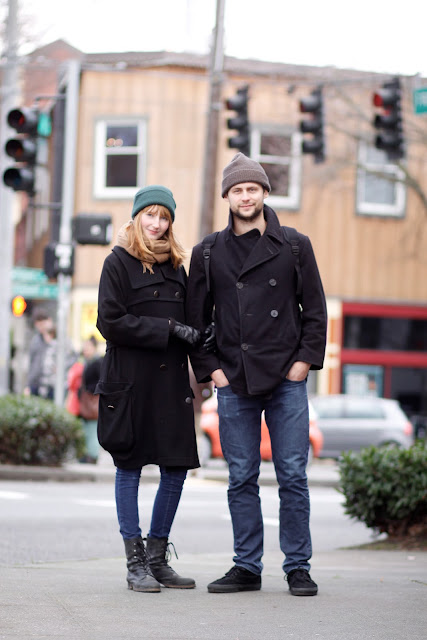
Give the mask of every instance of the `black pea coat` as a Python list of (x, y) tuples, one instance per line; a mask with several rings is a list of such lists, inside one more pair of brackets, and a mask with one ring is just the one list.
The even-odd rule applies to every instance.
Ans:
[(296, 296), (295, 259), (290, 245), (285, 239), (277, 216), (271, 208), (263, 206), (267, 226), (241, 268), (236, 265), (231, 239), (232, 230), (231, 217), (228, 227), (219, 233), (210, 253), (210, 270), (211, 292), (207, 289), (202, 242), (193, 249), (187, 292), (187, 322), (202, 331), (211, 321), (214, 307), (218, 354), (206, 354), (200, 349), (191, 353), (191, 362), (198, 382), (205, 382), (214, 370), (222, 367), (234, 392), (239, 395), (267, 395), (284, 380), (294, 361), (303, 361), (311, 364), (311, 369), (320, 369), (323, 365), (325, 349), (327, 321), (325, 297), (311, 243), (307, 236), (299, 234), (300, 263), (303, 283), (302, 292), (302, 313), (300, 312)]
[(152, 266), (154, 273), (144, 272), (141, 263), (124, 249), (116, 246), (104, 262), (99, 288), (97, 327), (107, 341), (107, 347), (96, 392), (99, 396), (98, 438), (103, 448), (110, 452), (117, 468), (132, 469), (148, 464), (194, 468), (199, 466), (195, 436), (192, 392), (189, 380), (187, 350), (184, 342), (169, 335), (169, 317), (185, 323), (185, 298), (187, 277), (183, 267), (175, 270), (170, 261)]

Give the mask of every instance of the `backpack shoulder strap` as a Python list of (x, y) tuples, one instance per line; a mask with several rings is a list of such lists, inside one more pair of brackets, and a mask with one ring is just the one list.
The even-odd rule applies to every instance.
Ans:
[(210, 234), (203, 239), (202, 243), (204, 263), (206, 279), (207, 288), (207, 292), (210, 293), (210, 252), (212, 247), (215, 243), (219, 232), (218, 231)]
[(299, 304), (301, 304), (302, 296), (302, 288), (303, 284), (302, 275), (299, 256), (300, 256), (299, 239), (298, 233), (296, 229), (291, 227), (283, 226), (282, 228), (285, 240), (291, 245), (291, 249), (292, 253), (295, 257), (295, 268), (297, 276), (296, 296)]

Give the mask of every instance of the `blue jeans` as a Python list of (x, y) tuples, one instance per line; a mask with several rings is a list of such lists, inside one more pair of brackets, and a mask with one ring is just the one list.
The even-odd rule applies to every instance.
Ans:
[(235, 395), (229, 386), (217, 389), (220, 437), (222, 449), (229, 468), (228, 502), (232, 521), (234, 537), (235, 564), (258, 574), (262, 572), (263, 538), (263, 522), (258, 482), (260, 463), (261, 414), (264, 409), (271, 440), (272, 453), (276, 476), (279, 486), (280, 509), (279, 532), (280, 547), (285, 555), (283, 570), (287, 573), (296, 568), (310, 569), (309, 561), (312, 551), (309, 525), (310, 505), (306, 469), (309, 445), (309, 423), (306, 381), (297, 382), (285, 380), (268, 396), (243, 397)]
[[(160, 466), (161, 477), (153, 508), (149, 536), (156, 538), (168, 538), (180, 499), (184, 482), (187, 474), (187, 470)], [(139, 522), (138, 499), (138, 492), (141, 472), (141, 468), (129, 470), (116, 468), (115, 490), (117, 513), (121, 533), (124, 540), (142, 536)]]

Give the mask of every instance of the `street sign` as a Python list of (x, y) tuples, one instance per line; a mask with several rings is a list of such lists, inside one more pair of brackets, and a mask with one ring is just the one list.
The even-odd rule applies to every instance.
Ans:
[(47, 282), (48, 280), (47, 276), (42, 269), (14, 266), (16, 267), (12, 267), (12, 280), (13, 284), (18, 283), (40, 283)]
[(18, 282), (12, 281), (12, 296), (20, 295), (27, 299), (57, 299), (58, 295), (58, 286), (56, 283), (30, 282)]
[(427, 113), (427, 86), (422, 88), (414, 89), (413, 94), (414, 114), (422, 114)]

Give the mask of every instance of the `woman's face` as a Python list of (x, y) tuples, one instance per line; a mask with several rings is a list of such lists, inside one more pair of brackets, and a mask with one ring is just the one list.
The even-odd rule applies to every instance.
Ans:
[(146, 212), (142, 211), (139, 215), (141, 227), (144, 233), (149, 239), (156, 240), (161, 239), (169, 227), (169, 220), (166, 214), (162, 213)]

